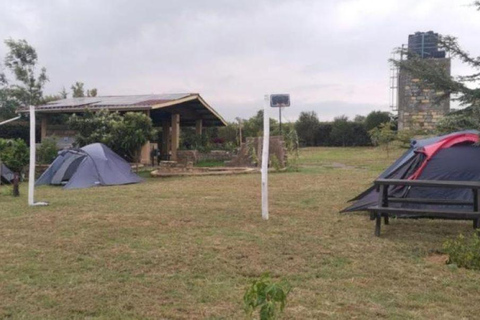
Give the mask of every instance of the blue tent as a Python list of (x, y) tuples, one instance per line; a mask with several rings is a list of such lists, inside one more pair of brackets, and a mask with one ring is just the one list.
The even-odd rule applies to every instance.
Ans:
[(2, 182), (6, 183), (10, 183), (13, 181), (14, 177), (14, 173), (6, 166), (2, 163), (0, 163), (0, 178)]
[(73, 149), (62, 151), (49, 167), (35, 183), (36, 186), (49, 184), (54, 185), (64, 185), (64, 189), (86, 188), (94, 186), (119, 185), (126, 184), (137, 183), (143, 180), (131, 171), (131, 165), (106, 146), (100, 143), (95, 143), (86, 146), (80, 149)]

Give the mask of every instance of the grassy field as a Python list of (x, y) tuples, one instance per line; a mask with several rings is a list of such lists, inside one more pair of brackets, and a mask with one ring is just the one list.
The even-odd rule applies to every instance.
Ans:
[(260, 210), (260, 176), (256, 174), (245, 175), (151, 179), (137, 185), (68, 191), (53, 187), (38, 187), (36, 199), (50, 201), (50, 207), (29, 208), (26, 204), (26, 185), (22, 186), (22, 197), (15, 199), (5, 194), (8, 190), (0, 188), (0, 318), (15, 319), (243, 319), (242, 296), (251, 280), (269, 270), (274, 277), (288, 279), (293, 287), (283, 319), (479, 319), (480, 272), (448, 267), (436, 256), (446, 238), (472, 232), (471, 222), (395, 220), (383, 228), (380, 239), (373, 236), (373, 222), (364, 214), (343, 215), (337, 212), (346, 206), (346, 201), (365, 189), (370, 183), (401, 151), (397, 150), (387, 159), (382, 151), (368, 148), (314, 148), (301, 150), (300, 172), (277, 173), (270, 176), (270, 221), (262, 221)]

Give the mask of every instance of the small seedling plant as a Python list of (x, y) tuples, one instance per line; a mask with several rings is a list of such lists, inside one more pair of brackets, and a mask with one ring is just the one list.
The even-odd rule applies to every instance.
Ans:
[(247, 290), (244, 296), (244, 306), (247, 319), (254, 319), (254, 315), (258, 309), (258, 315), (260, 320), (268, 320), (277, 319), (280, 313), (282, 313), (285, 307), (287, 301), (287, 297), (291, 290), (291, 286), (285, 279), (278, 282), (272, 281), (269, 273), (264, 273), (257, 281), (256, 279)]

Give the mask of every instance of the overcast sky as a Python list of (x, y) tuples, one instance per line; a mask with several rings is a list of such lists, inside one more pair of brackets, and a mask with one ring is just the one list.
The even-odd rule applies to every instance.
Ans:
[[(148, 1), (134, 0), (50, 0), (0, 0), (0, 39), (25, 39), (37, 49), (40, 65), (45, 66), (50, 80), (46, 88), (46, 94), (54, 94), (77, 81), (83, 81), (87, 88), (97, 87), (100, 95), (116, 95), (189, 92), (198, 92), (229, 121), (238, 116), (247, 118), (262, 107), (264, 93), (291, 93), (292, 106), (283, 112), (288, 119), (294, 120), (301, 111), (316, 111), (320, 119), (327, 120), (344, 114), (352, 118), (357, 114), (367, 114), (371, 110), (389, 110), (389, 59), (392, 49), (407, 42), (408, 35), (417, 31), (433, 31), (458, 37), (462, 46), (473, 54), (480, 55), (480, 13), (468, 5), (474, 0), (350, 0), (184, 0), (152, 0)], [(452, 73), (457, 75), (469, 71), (454, 61)], [(0, 57), (5, 57), (6, 47), (0, 43)]]

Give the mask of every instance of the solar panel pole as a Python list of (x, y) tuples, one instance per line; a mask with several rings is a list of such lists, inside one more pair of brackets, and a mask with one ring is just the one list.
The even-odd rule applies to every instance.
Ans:
[(261, 183), (262, 185), (262, 217), (265, 221), (269, 219), (268, 196), (268, 170), (269, 154), (270, 126), (268, 112), (269, 107), (270, 103), (270, 96), (266, 94), (264, 98), (263, 119), (264, 133), (263, 138), (262, 161), (261, 173), (262, 177)]
[(36, 125), (35, 120), (35, 109), (34, 105), (29, 107), (30, 115), (30, 157), (29, 170), (28, 193), (28, 204), (31, 206), (44, 206), (49, 204), (45, 202), (39, 202), (35, 203), (34, 198), (34, 194), (35, 172), (36, 150), (36, 140), (35, 131)]

